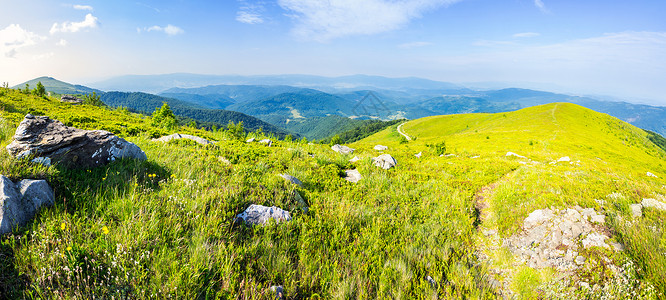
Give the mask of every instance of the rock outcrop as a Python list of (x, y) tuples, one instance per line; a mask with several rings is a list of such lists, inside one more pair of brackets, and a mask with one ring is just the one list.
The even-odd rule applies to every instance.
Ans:
[(290, 221), (291, 217), (289, 212), (282, 209), (274, 206), (270, 207), (260, 205), (252, 204), (241, 214), (237, 215), (236, 220), (238, 222), (243, 221), (247, 224), (252, 225), (263, 225), (271, 219), (274, 219), (276, 223)]
[(106, 164), (117, 159), (126, 158), (133, 158), (141, 160), (147, 159), (146, 154), (136, 145), (116, 136), (108, 131), (98, 130), (90, 131), (65, 126), (59, 121), (50, 119), (45, 116), (35, 116), (28, 114), (19, 125), (14, 136), (14, 140), (6, 148), (11, 155), (19, 159), (26, 158), (34, 158), (33, 161), (47, 165), (58, 163), (70, 168), (92, 168)]
[(167, 142), (172, 140), (185, 139), (191, 140), (196, 142), (202, 145), (207, 145), (212, 144), (214, 143), (206, 139), (196, 136), (192, 135), (175, 133), (176, 134), (166, 135), (168, 136), (163, 136), (157, 139), (153, 139), (153, 141)]
[(61, 98), (61, 102), (69, 103), (74, 105), (78, 105), (83, 103), (84, 102), (83, 100), (72, 95), (62, 95)]
[(387, 154), (383, 154), (379, 156), (374, 158), (373, 159), (373, 165), (385, 169), (389, 169), (397, 165), (397, 161), (391, 155)]
[(259, 143), (264, 144), (269, 147), (271, 147), (272, 143), (273, 142), (269, 139), (263, 139), (259, 141)]
[(0, 234), (10, 233), (15, 227), (26, 225), (34, 216), (39, 209), (43, 206), (51, 206), (54, 202), (54, 193), (46, 181), (42, 180), (33, 180), (25, 179), (15, 184), (7, 177), (0, 175)]
[(332, 146), (331, 147), (332, 150), (341, 154), (354, 154), (352, 153), (356, 150), (355, 149), (345, 146), (337, 144), (336, 144)]

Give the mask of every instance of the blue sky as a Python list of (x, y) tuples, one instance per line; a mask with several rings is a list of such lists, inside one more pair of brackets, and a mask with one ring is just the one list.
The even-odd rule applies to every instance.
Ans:
[(576, 0), (246, 0), (190, 1), (179, 0), (94, 1), (0, 0), (0, 81), (15, 84), (44, 75), (75, 83), (88, 83), (118, 75), (187, 72), (191, 73), (256, 75), (267, 74), (308, 74), (330, 76), (361, 74), (401, 77), (413, 76), (478, 86), (510, 85), (564, 92), (608, 95), (666, 106), (666, 1)]

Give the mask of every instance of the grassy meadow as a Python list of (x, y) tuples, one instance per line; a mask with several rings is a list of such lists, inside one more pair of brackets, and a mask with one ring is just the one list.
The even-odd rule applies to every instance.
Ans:
[[(109, 130), (138, 145), (149, 156), (147, 161), (122, 160), (92, 170), (69, 170), (13, 160), (5, 151), (0, 151), (0, 173), (13, 179), (32, 178), (47, 179), (55, 191), (56, 205), (42, 210), (30, 224), (0, 238), (0, 295), (6, 298), (67, 299), (267, 299), (276, 297), (270, 287), (283, 285), (286, 299), (493, 299), (499, 296), (491, 284), (490, 265), (478, 259), (479, 247), (490, 242), (478, 232), (479, 226), (498, 229), (502, 237), (518, 232), (523, 219), (536, 208), (579, 206), (606, 210), (608, 227), (627, 250), (611, 257), (633, 266), (629, 285), (590, 269), (581, 270), (579, 276), (614, 288), (601, 294), (564, 284), (554, 285), (552, 272), (517, 266), (501, 249), (491, 254), (505, 259), (495, 261), (515, 270), (511, 285), (518, 298), (529, 299), (554, 293), (558, 297), (598, 298), (604, 295), (621, 300), (627, 292), (646, 298), (660, 298), (666, 293), (666, 237), (663, 232), (666, 213), (646, 208), (643, 219), (631, 220), (628, 204), (666, 194), (666, 163), (664, 151), (650, 142), (643, 131), (611, 117), (569, 104), (552, 104), (509, 113), (442, 116), (409, 121), (401, 129), (416, 140), (408, 142), (396, 132), (396, 125), (349, 146), (357, 149), (353, 155), (339, 155), (327, 145), (275, 140), (272, 147), (242, 141), (225, 131), (212, 132), (183, 127), (173, 131), (150, 126), (150, 118), (122, 110), (64, 104), (53, 98), (40, 98), (0, 88), (0, 146), (7, 146), (25, 113), (46, 115), (78, 128)], [(291, 222), (251, 227), (233, 222), (236, 216), (252, 204), (277, 206), (292, 212)], [(186, 141), (152, 142), (151, 137), (178, 131), (218, 141), (215, 145), (204, 146)], [(372, 165), (376, 144), (386, 145), (399, 166), (383, 171)], [(490, 185), (496, 186), (486, 198), (490, 216), (481, 225), (473, 202), (477, 192)], [(356, 184), (343, 180), (344, 170), (357, 168), (364, 178)], [(301, 188), (278, 177), (285, 172), (304, 182)], [(504, 156), (510, 150), (537, 162), (524, 164), (524, 160)], [(305, 213), (293, 193), (302, 195), (310, 208)], [(548, 163), (568, 155), (574, 163)], [(355, 155), (362, 159), (354, 164), (347, 161)], [(265, 138), (259, 133), (249, 133), (248, 137)], [(447, 156), (439, 156), (445, 142)], [(648, 170), (660, 178), (646, 177)]]

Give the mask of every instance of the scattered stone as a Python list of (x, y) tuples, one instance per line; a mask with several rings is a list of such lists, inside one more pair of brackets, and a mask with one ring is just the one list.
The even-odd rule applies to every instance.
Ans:
[(103, 165), (121, 158), (133, 158), (141, 160), (147, 160), (146, 154), (136, 145), (114, 135), (108, 131), (98, 130), (90, 131), (65, 126), (59, 121), (50, 119), (45, 116), (34, 116), (29, 113), (19, 125), (14, 136), (14, 140), (6, 148), (10, 154), (18, 159), (34, 157), (34, 161), (47, 164), (53, 164), (57, 163), (70, 168), (91, 168)]
[(157, 139), (153, 139), (152, 141), (168, 142), (168, 141), (182, 139), (186, 139), (194, 141), (202, 145), (207, 145), (212, 144), (214, 143), (206, 139), (196, 136), (192, 135), (175, 133), (176, 134), (166, 135), (168, 136), (163, 136)]
[(498, 231), (493, 229), (484, 229), (486, 228), (482, 229), (482, 234), (485, 236), (492, 236), (497, 235)]
[(379, 156), (374, 158), (373, 159), (373, 165), (385, 169), (389, 169), (397, 165), (397, 161), (391, 155), (387, 154), (383, 154)]
[(274, 219), (276, 223), (290, 221), (291, 217), (289, 212), (275, 206), (269, 207), (264, 206), (260, 205), (252, 204), (241, 214), (237, 215), (236, 220), (238, 222), (242, 221), (241, 220), (250, 225), (262, 225), (266, 223), (270, 219)]
[(287, 181), (290, 182), (299, 186), (302, 186), (303, 184), (300, 180), (293, 176), (286, 174), (279, 174), (279, 176), (283, 178)]
[(477, 155), (478, 156), (473, 156), (469, 158), (474, 159), (481, 157)]
[(511, 152), (507, 152), (505, 156), (509, 157), (512, 156), (520, 158), (526, 158), (525, 156), (519, 155), (515, 153)]
[(361, 159), (357, 156), (356, 156), (349, 160), (350, 163), (354, 163), (360, 160)]
[(72, 95), (62, 95), (60, 101), (74, 105), (84, 104), (82, 103), (84, 102), (83, 100)]
[(345, 170), (346, 175), (344, 179), (350, 182), (355, 183), (356, 183), (362, 179), (362, 176), (358, 170), (354, 169), (355, 170)]
[(422, 156), (422, 152), (418, 152), (420, 153), (415, 154), (415, 157), (420, 158)]
[(454, 154), (447, 154), (443, 156), (447, 157), (456, 157), (456, 155)]
[(596, 232), (591, 232), (586, 238), (582, 240), (583, 247), (585, 248), (596, 247), (601, 247), (606, 248), (610, 247), (605, 243), (605, 241), (608, 237), (604, 235), (600, 234)]
[(230, 160), (226, 159), (225, 157), (219, 156), (218, 157), (218, 161), (226, 165), (231, 165), (231, 164)]
[(15, 227), (24, 226), (32, 219), (42, 206), (50, 206), (54, 204), (54, 193), (46, 181), (25, 179), (15, 184), (7, 177), (0, 175), (0, 234), (10, 233)]
[(564, 157), (562, 157), (557, 160), (557, 162), (569, 162), (571, 161), (570, 157), (566, 156)]
[(383, 145), (378, 145), (374, 146), (374, 149), (378, 151), (384, 151), (388, 149), (388, 147)]
[(264, 144), (265, 144), (269, 147), (271, 147), (272, 143), (273, 142), (269, 139), (263, 139), (259, 141), (259, 143)]
[(337, 144), (331, 147), (332, 150), (341, 154), (354, 154), (352, 153), (356, 150), (355, 149), (345, 146)]
[(651, 207), (660, 210), (666, 210), (666, 203), (659, 201), (655, 199), (649, 198), (645, 198), (647, 199), (643, 199), (641, 203), (642, 207)]
[(640, 204), (630, 204), (630, 206), (631, 212), (633, 217), (642, 217), (642, 205)]
[(426, 275), (426, 282), (427, 280), (430, 284), (432, 288), (436, 288), (437, 287), (437, 283), (432, 277), (428, 275), (427, 277)]
[(301, 209), (302, 209), (304, 213), (307, 213), (309, 210), (309, 208), (307, 204), (303, 198), (298, 191), (294, 190), (294, 195), (293, 195), (295, 200), (298, 204)]
[(648, 172), (645, 174), (649, 177), (652, 177), (657, 178), (659, 177), (654, 174), (650, 172)]
[(247, 140), (246, 139), (246, 143), (251, 143), (256, 141), (256, 139), (255, 138), (251, 138)]
[(585, 263), (586, 259), (584, 256), (580, 256), (580, 255), (575, 258), (575, 263), (578, 265), (583, 265)]
[(271, 285), (270, 290), (276, 294), (276, 299), (282, 300), (285, 299), (284, 294), (284, 290), (282, 286), (272, 286)]
[(623, 251), (625, 250), (624, 246), (620, 243), (616, 242), (611, 242), (610, 244), (616, 252), (617, 251)]

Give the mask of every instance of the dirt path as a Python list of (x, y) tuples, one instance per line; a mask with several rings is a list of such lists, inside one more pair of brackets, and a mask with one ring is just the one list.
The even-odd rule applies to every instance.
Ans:
[(404, 123), (400, 124), (397, 128), (397, 132), (403, 136), (409, 141), (413, 140), (407, 135), (403, 132), (402, 131), (402, 126), (406, 123)]

